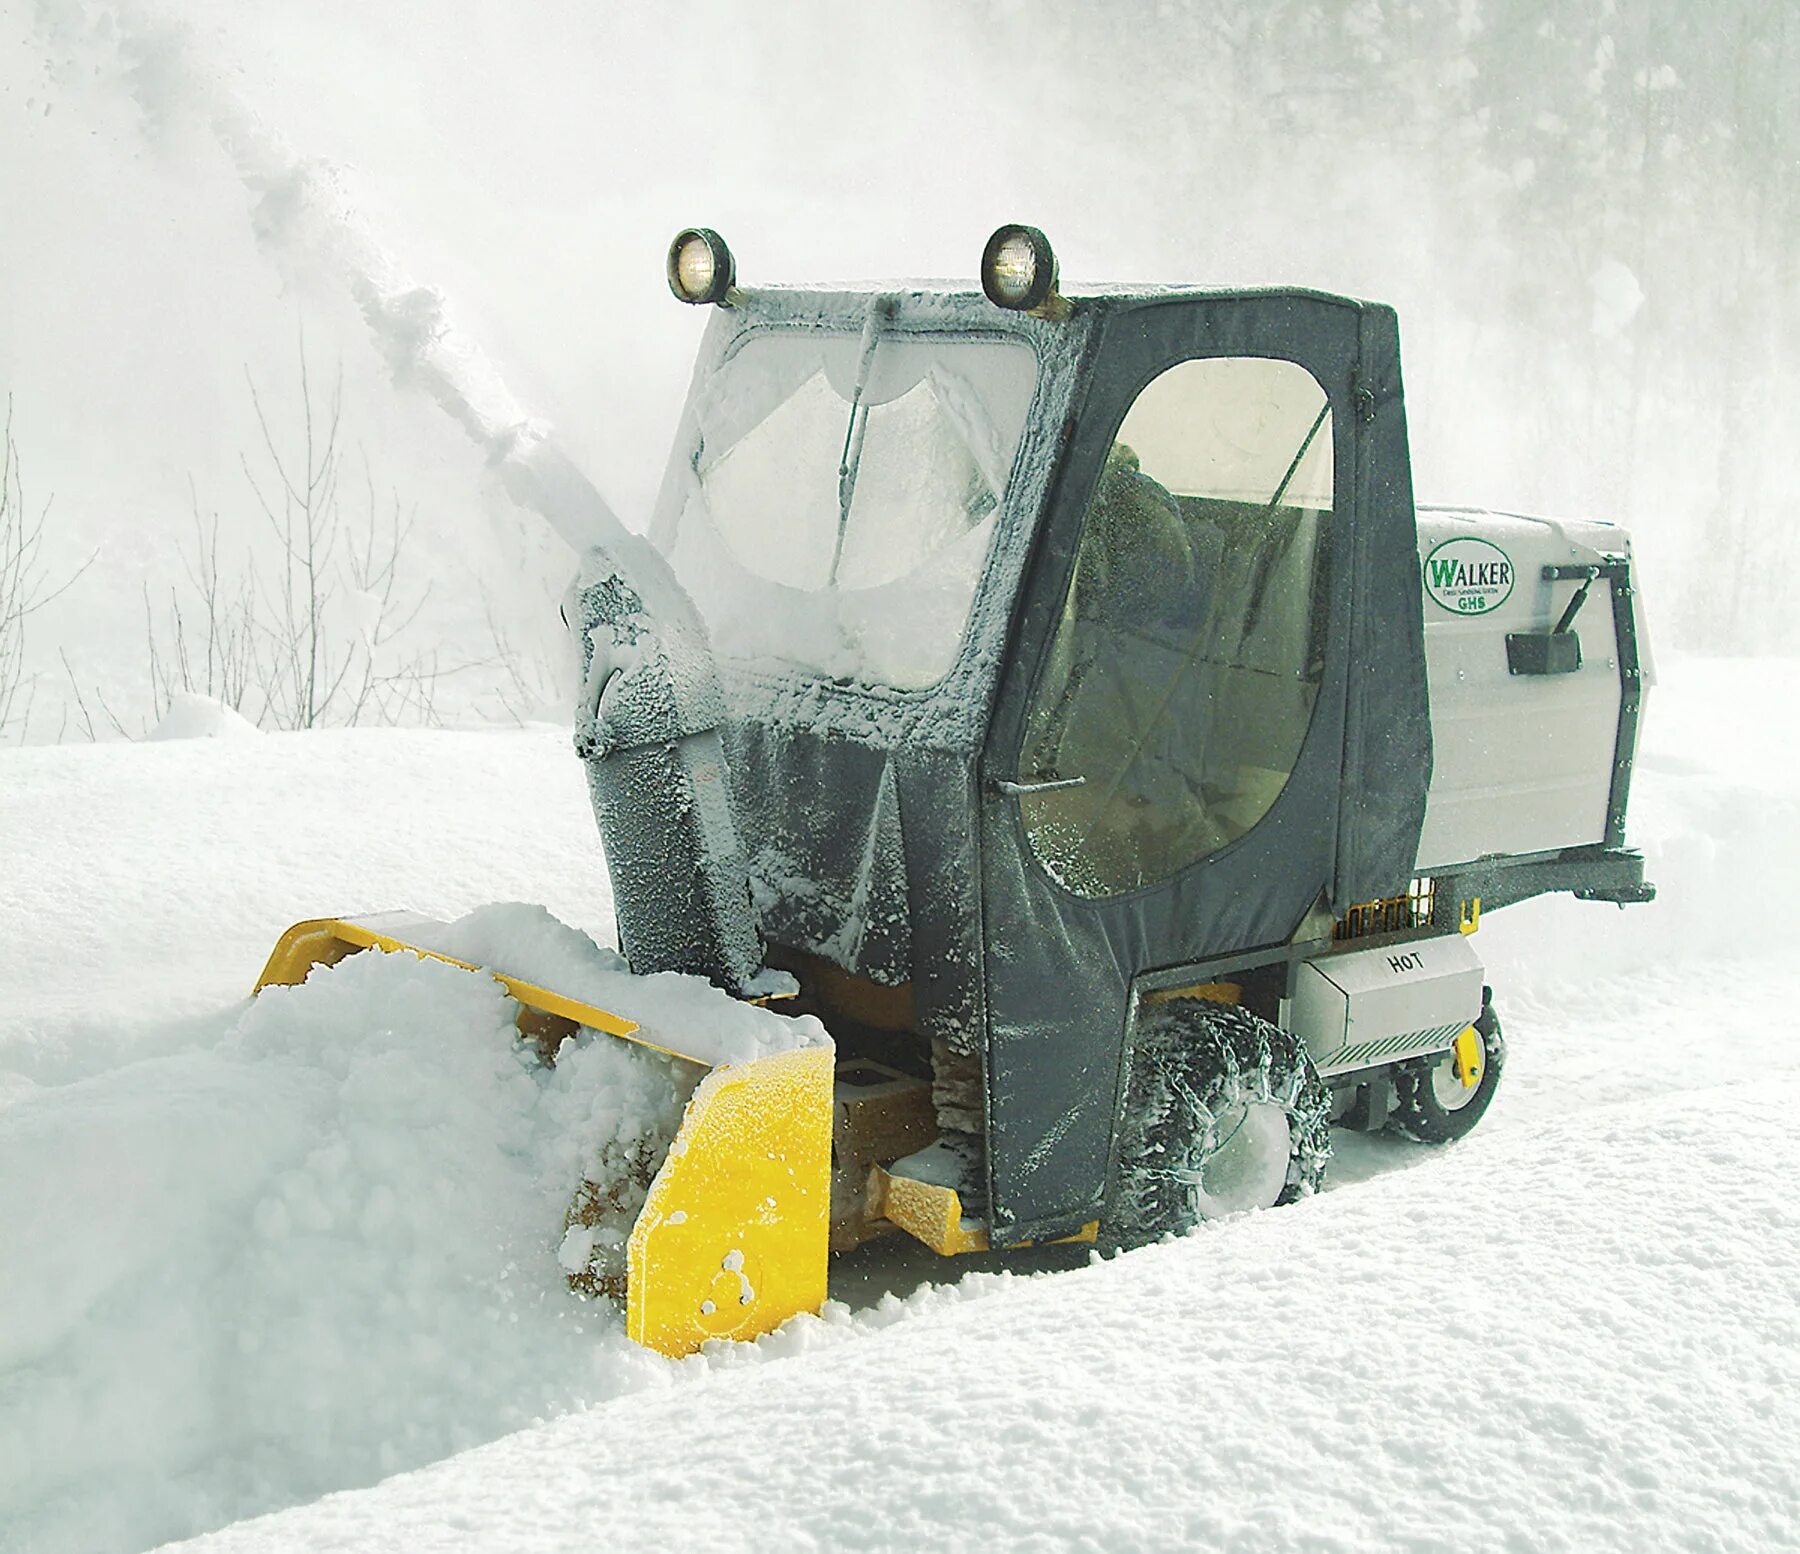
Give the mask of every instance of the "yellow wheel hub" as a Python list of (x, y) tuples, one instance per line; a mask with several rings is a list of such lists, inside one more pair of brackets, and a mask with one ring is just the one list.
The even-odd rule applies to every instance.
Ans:
[(1454, 1073), (1464, 1089), (1474, 1089), (1479, 1083), (1484, 1071), (1484, 1046), (1482, 1038), (1473, 1026), (1468, 1026), (1457, 1038), (1452, 1048)]

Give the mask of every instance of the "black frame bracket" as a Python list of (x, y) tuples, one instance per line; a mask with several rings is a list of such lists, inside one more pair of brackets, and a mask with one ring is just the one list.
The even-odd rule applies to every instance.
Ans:
[[(1642, 664), (1634, 605), (1635, 593), (1628, 555), (1607, 555), (1597, 566), (1590, 563), (1545, 566), (1542, 575), (1547, 580), (1581, 580), (1584, 585), (1576, 600), (1582, 599), (1594, 580), (1603, 578), (1609, 583), (1612, 602), (1616, 657), (1620, 682), (1619, 715), (1606, 821), (1605, 846), (1616, 849), (1625, 846), (1625, 818), (1644, 693)], [(1578, 604), (1573, 600), (1563, 619), (1570, 620)]]

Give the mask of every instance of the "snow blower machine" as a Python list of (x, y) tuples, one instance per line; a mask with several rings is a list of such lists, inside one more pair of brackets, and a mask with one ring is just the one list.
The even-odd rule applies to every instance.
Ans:
[[(688, 973), (778, 1013), (816, 1015), (833, 1037), (717, 1064), (704, 1039), (654, 1038), (699, 1077), (676, 1137), (632, 1179), (582, 1183), (569, 1224), (618, 1223), (623, 1272), (568, 1267), (573, 1284), (623, 1294), (631, 1336), (668, 1354), (762, 1333), (826, 1298), (829, 1254), (899, 1230), (945, 1255), (1075, 1239), (1127, 1244), (1314, 1192), (1337, 1124), (1444, 1144), (1477, 1125), (1499, 1086), (1506, 1049), (1472, 937), (1483, 913), (1551, 891), (1625, 905), (1653, 896), (1624, 827), (1639, 722), (1651, 676), (1627, 535), (1613, 526), (1414, 505), (1394, 311), (1319, 291), (1120, 290), (1065, 298), (1043, 233), (1009, 225), (987, 243), (978, 291), (744, 289), (716, 232), (680, 233), (667, 266), (678, 299), (713, 309), (651, 526), (588, 551), (564, 611), (586, 666), (574, 727), (615, 892), (618, 942), (633, 974)], [(263, 977), (281, 983), (368, 946), (436, 954), (427, 922), (333, 918), (292, 929)], [(644, 1042), (631, 1020), (495, 968), (545, 1053), (578, 1027)]]

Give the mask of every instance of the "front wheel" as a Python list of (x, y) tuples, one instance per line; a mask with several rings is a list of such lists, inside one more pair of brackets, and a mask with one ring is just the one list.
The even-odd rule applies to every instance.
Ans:
[(1183, 999), (1147, 1007), (1138, 1018), (1126, 1112), (1120, 1128), (1119, 1181), (1110, 1228), (1115, 1237), (1131, 1243), (1185, 1230), (1198, 1222), (1290, 1202), (1318, 1190), (1330, 1152), (1329, 1096), (1298, 1037), (1239, 1006)]
[(1460, 1042), (1449, 1050), (1400, 1065), (1394, 1073), (1395, 1103), (1386, 1125), (1388, 1130), (1418, 1142), (1432, 1144), (1450, 1143), (1467, 1135), (1484, 1116), (1496, 1092), (1504, 1065), (1505, 1045), (1500, 1025), (1484, 988), (1483, 1009), (1472, 1027), (1476, 1040)]

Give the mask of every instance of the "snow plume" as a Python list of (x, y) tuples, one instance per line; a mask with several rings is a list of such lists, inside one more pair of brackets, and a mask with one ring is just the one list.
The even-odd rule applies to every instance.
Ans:
[(347, 194), (341, 169), (297, 151), (243, 99), (222, 70), (204, 60), (188, 25), (126, 0), (90, 5), (38, 0), (38, 32), (47, 45), (92, 56), (96, 71), (109, 71), (136, 108), (145, 137), (154, 144), (172, 143), (197, 126), (218, 144), (253, 201), (249, 218), (259, 248), (287, 273), (332, 280), (346, 287), (397, 385), (422, 392), (449, 414), (496, 468), (513, 499), (539, 513), (576, 552), (617, 536), (624, 528), (597, 489), (550, 440), (548, 428), (530, 418), (481, 348), (456, 327), (443, 292), (417, 282), (383, 244)]

